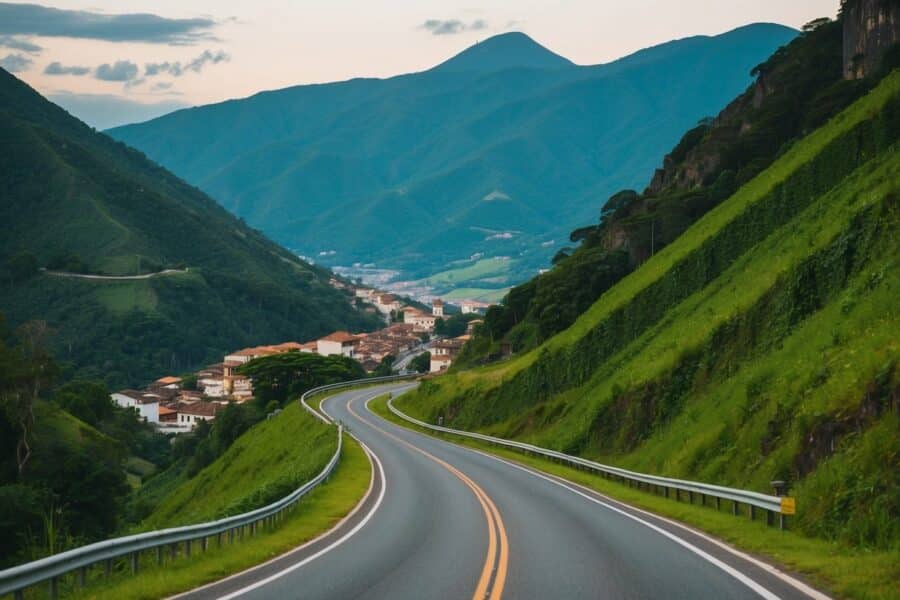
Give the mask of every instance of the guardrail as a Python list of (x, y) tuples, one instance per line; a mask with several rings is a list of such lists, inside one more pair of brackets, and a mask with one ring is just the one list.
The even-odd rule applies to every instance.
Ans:
[(778, 515), (780, 529), (785, 529), (785, 515), (795, 514), (795, 503), (794, 498), (783, 496), (768, 495), (756, 492), (691, 481), (644, 474), (598, 463), (579, 457), (525, 443), (430, 424), (407, 415), (395, 407), (391, 397), (386, 404), (393, 414), (406, 421), (427, 429), (483, 441), (492, 444), (516, 449), (526, 453), (542, 456), (583, 469), (597, 472), (606, 478), (617, 479), (633, 486), (642, 487), (659, 492), (669, 498), (670, 491), (674, 491), (676, 500), (680, 500), (681, 494), (686, 493), (690, 502), (693, 503), (695, 494), (700, 495), (701, 501), (705, 506), (707, 497), (714, 498), (717, 509), (721, 508), (721, 500), (731, 501), (733, 514), (738, 515), (740, 505), (747, 505), (750, 518), (754, 519), (757, 508), (766, 511), (768, 524), (773, 525), (774, 516)]
[(259, 509), (209, 522), (148, 532), (105, 540), (73, 549), (0, 571), (0, 596), (12, 593), (17, 600), (23, 598), (24, 590), (40, 583), (49, 581), (51, 598), (57, 598), (60, 577), (77, 570), (79, 586), (85, 585), (89, 567), (103, 563), (107, 577), (111, 574), (114, 560), (126, 557), (130, 559), (130, 569), (133, 574), (138, 572), (141, 553), (156, 549), (156, 563), (161, 565), (165, 549), (169, 548), (171, 557), (176, 556), (179, 546), (183, 545), (183, 555), (189, 558), (193, 541), (201, 541), (201, 550), (206, 550), (210, 539), (214, 537), (220, 546), (223, 534), (228, 534), (229, 542), (233, 542), (236, 536), (241, 539), (245, 534), (254, 535), (259, 525), (271, 526), (283, 518), (285, 511), (318, 485), (327, 480), (339, 462), (342, 448), (343, 426), (334, 422), (308, 405), (307, 398), (319, 393), (363, 384), (387, 382), (414, 378), (419, 375), (381, 377), (343, 382), (313, 388), (300, 397), (301, 406), (326, 424), (338, 426), (338, 442), (336, 450), (326, 466), (317, 476), (281, 499)]
[(422, 376), (422, 374), (411, 374), (409, 375), (401, 375), (377, 377), (330, 384), (311, 389), (303, 394), (300, 398), (300, 403), (303, 408), (323, 422), (327, 424), (334, 424), (328, 416), (312, 408), (307, 402), (308, 398), (321, 392), (355, 386), (382, 383), (388, 383), (393, 381), (397, 381), (415, 379)]

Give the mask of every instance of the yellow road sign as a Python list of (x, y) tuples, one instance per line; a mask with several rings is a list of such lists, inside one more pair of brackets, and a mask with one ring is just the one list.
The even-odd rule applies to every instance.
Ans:
[(782, 497), (781, 500), (781, 513), (788, 515), (793, 515), (796, 511), (796, 507), (795, 498), (791, 497)]

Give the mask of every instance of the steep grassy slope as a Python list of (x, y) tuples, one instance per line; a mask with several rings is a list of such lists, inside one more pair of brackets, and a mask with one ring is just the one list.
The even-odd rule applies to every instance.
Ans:
[[(712, 37), (699, 36), (654, 47), (606, 65), (573, 66), (524, 36), (501, 36), (487, 40), (433, 70), (381, 80), (363, 79), (265, 92), (249, 98), (177, 112), (146, 123), (114, 129), (110, 134), (134, 146), (216, 197), (223, 205), (290, 248), (311, 256), (334, 249), (337, 253), (320, 259), (347, 266), (358, 260), (430, 274), (474, 253), (522, 256), (515, 268), (517, 281), (545, 264), (554, 249), (540, 242), (561, 241), (571, 228), (594, 218), (598, 201), (621, 187), (637, 185), (683, 130), (717, 111), (749, 82), (749, 70), (797, 34), (793, 29), (771, 24), (757, 24)], [(491, 237), (506, 231), (508, 238)]]
[[(223, 353), (236, 347), (280, 339), (312, 337), (339, 328), (363, 328), (373, 323), (352, 309), (348, 300), (328, 285), (329, 272), (303, 262), (223, 210), (214, 201), (124, 145), (94, 131), (46, 100), (6, 71), (0, 70), (0, 213), (6, 229), (0, 239), (0, 308), (14, 325), (29, 319), (47, 319), (57, 331), (55, 350), (76, 369), (118, 385), (156, 378), (162, 370), (185, 369), (205, 361), (220, 360)], [(125, 276), (187, 266), (189, 273), (137, 281), (113, 282), (64, 279), (39, 273), (37, 267)]]
[(157, 507), (142, 523), (141, 529), (153, 529), (214, 519), (259, 507), (284, 496), (315, 476), (328, 463), (337, 445), (335, 429), (321, 423), (293, 402), (276, 417), (259, 423), (243, 435), (220, 457), (190, 480), (174, 487), (172, 491), (161, 499)]
[(485, 325), (458, 361), (458, 366), (486, 362), (497, 356), (501, 340), (510, 343), (515, 351), (529, 350), (572, 324), (608, 288), (675, 239), (691, 225), (775, 161), (786, 149), (858, 99), (880, 79), (875, 74), (868, 80), (847, 81), (842, 76), (842, 21), (831, 21), (809, 28), (754, 69), (756, 80), (713, 119), (706, 120), (686, 132), (656, 170), (643, 193), (625, 189), (611, 196), (600, 210), (600, 219), (574, 230), (568, 238), (579, 246), (558, 252), (552, 269), (511, 290), (503, 306), (493, 308), (486, 316)]
[(576, 323), (533, 351), (499, 365), (438, 378), (400, 404), (427, 420), (441, 416), (458, 427), (482, 429), (648, 471), (767, 490), (770, 479), (785, 478), (793, 483), (800, 508), (798, 524), (803, 531), (856, 544), (895, 548), (899, 541), (897, 465), (900, 440), (896, 404), (900, 388), (898, 315), (900, 193), (900, 73), (895, 72), (865, 97), (795, 145), (766, 170), (701, 219), (682, 236), (604, 294)]

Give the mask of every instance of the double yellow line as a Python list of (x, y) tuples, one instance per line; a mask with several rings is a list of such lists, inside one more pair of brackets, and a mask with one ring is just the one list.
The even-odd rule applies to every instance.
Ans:
[(353, 410), (352, 405), (348, 403), (348, 411), (356, 418), (387, 436), (430, 459), (449, 471), (471, 489), (483, 509), (488, 527), (489, 537), (487, 554), (480, 577), (472, 597), (473, 600), (500, 600), (502, 594), (508, 569), (508, 542), (505, 527), (501, 516), (494, 503), (487, 493), (470, 478), (454, 466), (363, 418)]

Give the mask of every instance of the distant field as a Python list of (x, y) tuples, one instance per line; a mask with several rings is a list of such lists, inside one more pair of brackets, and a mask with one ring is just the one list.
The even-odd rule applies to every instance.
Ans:
[(507, 275), (515, 264), (514, 260), (502, 259), (494, 257), (482, 259), (468, 266), (439, 272), (429, 277), (419, 280), (419, 284), (432, 286), (447, 285), (457, 285), (464, 282), (498, 276)]
[(442, 295), (442, 299), (450, 301), (469, 300), (485, 302), (500, 302), (510, 288), (493, 289), (483, 288), (470, 288), (458, 288), (448, 293)]

